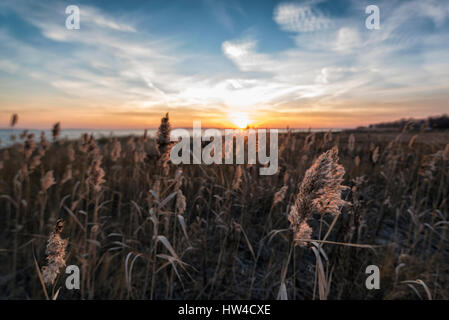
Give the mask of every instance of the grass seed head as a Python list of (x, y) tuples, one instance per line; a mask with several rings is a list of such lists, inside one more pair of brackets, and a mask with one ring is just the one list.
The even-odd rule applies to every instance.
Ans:
[(291, 208), (288, 218), (295, 234), (295, 238), (299, 238), (299, 234), (309, 234), (308, 230), (303, 223), (308, 219), (312, 218), (314, 212), (322, 214), (330, 213), (335, 215), (340, 213), (341, 208), (348, 203), (341, 199), (341, 192), (348, 187), (342, 185), (343, 179), (345, 172), (344, 168), (338, 163), (338, 150), (336, 146), (332, 148), (318, 157), (310, 168), (306, 172), (304, 178), (301, 183), (299, 189), (294, 205)]
[(51, 186), (55, 184), (55, 180), (53, 174), (53, 170), (49, 170), (51, 171), (47, 171), (43, 178), (42, 176), (41, 183), (42, 191), (46, 192)]
[(48, 240), (46, 249), (47, 261), (47, 266), (42, 266), (42, 276), (45, 284), (50, 286), (54, 284), (56, 278), (60, 272), (60, 269), (66, 266), (65, 253), (68, 241), (64, 239), (62, 239), (60, 235), (63, 230), (64, 225), (64, 221), (60, 218), (56, 223), (54, 231), (51, 234)]

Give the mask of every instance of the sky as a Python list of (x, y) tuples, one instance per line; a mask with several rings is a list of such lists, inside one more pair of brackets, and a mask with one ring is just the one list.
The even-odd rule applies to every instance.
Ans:
[[(69, 1), (1, 0), (0, 8), (0, 127), (7, 127), (13, 112), (19, 115), (19, 128), (47, 128), (59, 120), (63, 128), (122, 129), (156, 128), (167, 111), (174, 127), (192, 127), (193, 121), (200, 120), (203, 127), (227, 127), (248, 125), (271, 128), (349, 128), (402, 118), (418, 118), (447, 113), (449, 98), (449, 0), (386, 1), (340, 0), (323, 1), (217, 0), (147, 0)], [(66, 8), (69, 4), (78, 6), (80, 13), (80, 30), (66, 29)], [(367, 5), (375, 5), (379, 8), (380, 30), (370, 30), (365, 25)]]

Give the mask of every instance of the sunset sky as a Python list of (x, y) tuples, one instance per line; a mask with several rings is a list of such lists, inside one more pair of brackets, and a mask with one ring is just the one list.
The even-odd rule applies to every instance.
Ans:
[[(205, 127), (227, 127), (246, 122), (257, 127), (344, 128), (407, 117), (422, 117), (441, 114), (449, 111), (449, 1), (339, 1), (185, 0), (113, 1), (42, 1), (0, 0), (0, 127), (7, 127), (12, 113), (19, 113), (19, 128), (47, 128), (59, 120), (64, 128), (156, 128), (165, 112), (169, 112), (174, 126), (191, 127), (194, 120), (201, 120)], [(368, 30), (365, 26), (365, 6), (376, 4), (380, 10), (380, 30)], [(80, 10), (80, 30), (68, 30), (65, 25), (67, 5), (77, 5)]]

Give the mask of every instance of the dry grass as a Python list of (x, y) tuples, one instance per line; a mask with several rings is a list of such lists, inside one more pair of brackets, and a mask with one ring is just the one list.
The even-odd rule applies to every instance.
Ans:
[[(162, 122), (159, 138), (137, 137), (95, 140), (87, 134), (77, 142), (58, 140), (60, 125), (54, 125), (52, 143), (26, 134), (12, 147), (0, 151), (0, 298), (43, 298), (47, 295), (39, 279), (39, 270), (49, 262), (45, 254), (48, 239), (54, 228), (59, 217), (66, 222), (60, 239), (68, 239), (65, 262), (79, 266), (81, 273), (81, 289), (72, 291), (65, 289), (63, 270), (46, 288), (60, 299), (247, 299), (449, 299), (449, 246), (447, 232), (449, 225), (449, 170), (448, 150), (449, 134), (444, 132), (392, 132), (292, 133), (280, 135), (280, 170), (274, 176), (259, 176), (258, 165), (193, 165), (175, 166), (167, 161), (169, 124), (167, 116)], [(381, 268), (381, 289), (369, 291), (365, 287), (365, 268), (373, 263)], [(294, 231), (303, 236), (294, 238)]]

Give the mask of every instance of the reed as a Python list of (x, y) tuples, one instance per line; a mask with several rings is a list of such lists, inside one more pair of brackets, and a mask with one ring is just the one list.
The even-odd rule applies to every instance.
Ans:
[[(96, 139), (87, 133), (75, 141), (65, 141), (61, 124), (54, 125), (50, 140), (43, 133), (39, 138), (28, 132), (17, 133), (12, 146), (0, 149), (0, 298), (26, 299), (198, 299), (449, 299), (449, 293), (449, 222), (449, 144), (449, 133), (408, 128), (400, 132), (365, 131), (314, 133), (296, 133), (291, 130), (279, 135), (281, 149), (278, 172), (271, 176), (259, 176), (259, 165), (174, 165), (169, 161), (171, 124), (167, 113), (162, 118), (156, 139), (143, 131), (141, 135), (119, 138), (111, 137)], [(382, 275), (381, 290), (366, 291), (364, 270), (368, 264), (379, 265)], [(64, 285), (64, 264), (79, 266), (81, 274), (81, 290), (67, 290)], [(17, 125), (18, 115), (11, 117), (11, 125)]]

